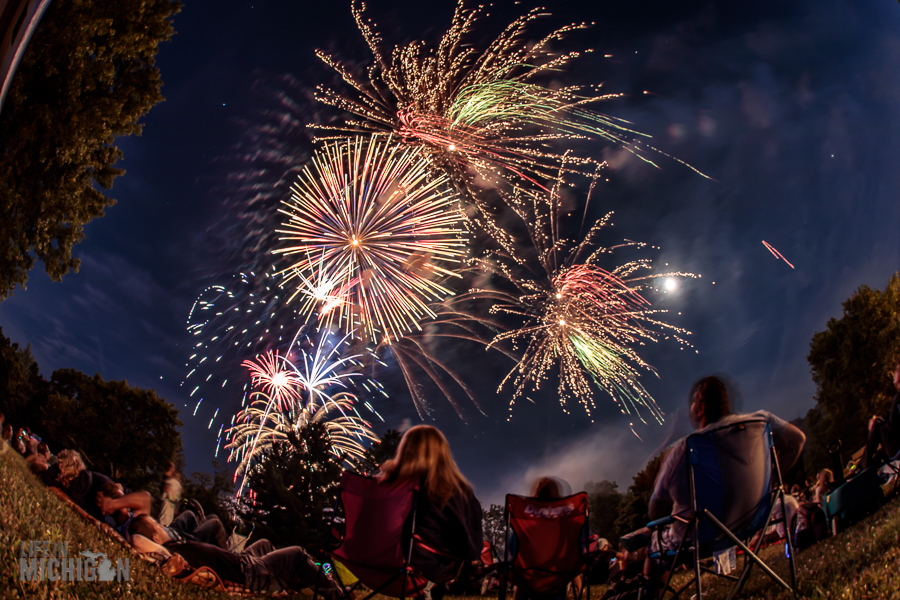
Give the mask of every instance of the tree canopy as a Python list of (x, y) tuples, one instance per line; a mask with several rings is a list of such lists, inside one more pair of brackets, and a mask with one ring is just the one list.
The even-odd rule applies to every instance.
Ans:
[(62, 369), (54, 372), (50, 382), (50, 391), (43, 409), (43, 425), (49, 435), (59, 444), (78, 450), (87, 463), (94, 469), (103, 472), (135, 489), (146, 487), (183, 448), (178, 429), (182, 424), (178, 418), (178, 410), (157, 395), (155, 391), (132, 387), (125, 381), (104, 381), (98, 373), (92, 377), (73, 369)]
[(402, 438), (402, 434), (398, 431), (393, 429), (388, 429), (378, 441), (373, 442), (371, 446), (367, 449), (364, 456), (357, 469), (362, 474), (373, 476), (379, 474), (381, 465), (388, 460), (394, 458), (397, 449)]
[(584, 488), (589, 497), (590, 515), (590, 527), (591, 531), (601, 537), (607, 539), (615, 548), (620, 535), (615, 526), (624, 497), (618, 490), (618, 484), (606, 480), (595, 483), (591, 481), (585, 483)]
[(123, 154), (114, 144), (117, 136), (141, 134), (139, 119), (164, 98), (160, 90), (162, 81), (154, 60), (159, 44), (174, 35), (171, 18), (182, 6), (177, 0), (69, 0), (51, 3), (40, 22), (18, 68), (0, 117), (0, 206), (0, 299), (7, 298), (17, 285), (24, 286), (36, 260), (41, 260), (47, 273), (54, 281), (79, 267), (79, 260), (72, 256), (73, 246), (84, 238), (83, 225), (98, 217), (116, 201), (102, 194), (97, 188), (110, 189), (114, 179), (125, 171), (113, 167)]
[(324, 536), (324, 510), (335, 505), (342, 467), (332, 451), (332, 445), (324, 426), (319, 423), (308, 423), (296, 434), (292, 431), (288, 433), (288, 442), (277, 443), (267, 450), (259, 465), (249, 474), (248, 485), (252, 493), (241, 497), (240, 517), (255, 526), (255, 534), (270, 541), (277, 546), (301, 545), (308, 549), (321, 548)]
[(808, 463), (813, 468), (827, 466), (825, 449), (832, 440), (841, 439), (845, 450), (851, 452), (865, 444), (868, 419), (885, 411), (895, 391), (892, 382), (892, 373), (900, 357), (900, 274), (894, 273), (883, 290), (874, 290), (863, 284), (843, 305), (843, 316), (830, 319), (824, 331), (816, 333), (811, 340), (808, 358), (816, 388), (816, 406), (806, 415), (810, 432)]
[(4, 413), (7, 422), (28, 425), (33, 428), (40, 416), (40, 408), (34, 399), (42, 390), (43, 381), (39, 373), (39, 368), (30, 351), (30, 346), (23, 348), (4, 336), (0, 327), (0, 408)]

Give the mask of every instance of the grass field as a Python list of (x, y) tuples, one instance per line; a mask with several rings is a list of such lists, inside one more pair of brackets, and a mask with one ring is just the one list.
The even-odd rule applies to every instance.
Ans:
[[(24, 461), (14, 451), (0, 452), (0, 598), (87, 599), (137, 598), (220, 599), (227, 596), (173, 581), (162, 575), (156, 567), (137, 558), (88, 524), (64, 505), (27, 471)], [(817, 544), (797, 555), (798, 596), (802, 598), (900, 599), (900, 503), (895, 500), (864, 520), (852, 526), (842, 533)], [(83, 550), (106, 553), (111, 560), (130, 558), (130, 582), (81, 582), (73, 583), (20, 581), (19, 560), (22, 541), (68, 542), (70, 557)], [(784, 599), (792, 597), (763, 577), (757, 568), (739, 597), (750, 599)], [(788, 570), (781, 546), (772, 546), (763, 553), (776, 561), (779, 574), (786, 578)], [(704, 598), (724, 598), (726, 589), (715, 581), (705, 583)], [(605, 586), (594, 586), (590, 600), (597, 600), (605, 591)], [(462, 600), (448, 595), (447, 600)]]

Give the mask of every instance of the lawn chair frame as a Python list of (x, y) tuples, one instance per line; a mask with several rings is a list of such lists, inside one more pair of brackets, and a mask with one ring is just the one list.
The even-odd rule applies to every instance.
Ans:
[[(686, 438), (686, 460), (693, 516), (685, 517), (673, 515), (651, 522), (648, 526), (657, 537), (660, 549), (659, 553), (651, 553), (652, 558), (664, 558), (671, 556), (668, 571), (672, 571), (686, 554), (691, 554), (694, 573), (692, 579), (677, 590), (671, 587), (669, 579), (662, 594), (671, 593), (673, 598), (680, 597), (681, 593), (693, 586), (696, 590), (696, 598), (702, 598), (701, 572), (707, 572), (734, 582), (727, 599), (731, 600), (741, 591), (754, 564), (760, 567), (772, 580), (791, 593), (796, 593), (796, 574), (792, 533), (787, 522), (784, 498), (785, 492), (770, 426), (764, 419), (748, 419), (711, 429), (702, 433), (696, 433)], [(770, 460), (770, 472), (766, 475), (769, 482), (774, 484), (765, 522), (757, 531), (761, 533), (751, 547), (722, 522), (706, 507), (701, 508), (698, 499), (694, 467), (699, 459), (692, 459), (692, 453), (696, 452), (692, 442), (727, 429), (741, 428), (754, 423), (764, 425), (763, 434)], [(701, 565), (701, 560), (708, 557), (707, 544), (700, 535), (701, 522), (705, 519), (743, 553), (744, 561), (740, 576), (719, 574)], [(765, 537), (764, 533), (770, 525), (782, 521), (785, 528), (785, 542), (790, 565), (791, 585), (789, 585), (758, 557), (758, 553)], [(687, 525), (685, 532), (673, 556), (663, 550), (660, 537), (662, 527), (673, 523), (677, 520)], [(777, 502), (781, 502), (782, 518), (773, 522), (773, 513)], [(745, 539), (749, 539), (755, 532), (751, 530)], [(692, 535), (691, 540), (687, 540), (689, 531)], [(718, 540), (718, 546), (725, 541)]]
[[(425, 579), (418, 575), (411, 563), (414, 545), (425, 546), (417, 541), (415, 529), (417, 501), (419, 486), (417, 482), (408, 482), (395, 487), (394, 492), (397, 497), (405, 497), (409, 502), (410, 507), (404, 516), (404, 522), (409, 524), (409, 533), (403, 532), (397, 542), (401, 548), (408, 547), (402, 558), (402, 563), (387, 568), (373, 567), (349, 560), (340, 553), (346, 540), (346, 534), (342, 537), (338, 535), (335, 524), (340, 512), (346, 490), (357, 485), (368, 487), (383, 486), (373, 478), (345, 471), (341, 479), (341, 485), (326, 535), (326, 544), (320, 564), (313, 599), (317, 599), (324, 565), (327, 559), (339, 562), (360, 579), (348, 588), (341, 579), (337, 568), (333, 569), (333, 574), (341, 588), (345, 590), (344, 598), (349, 598), (363, 583), (373, 591), (359, 600), (368, 600), (377, 594), (391, 595), (387, 593), (389, 587), (400, 581), (400, 593), (398, 597), (402, 600), (410, 593), (420, 599), (424, 598), (423, 592), (425, 585)], [(385, 575), (385, 581), (373, 586), (368, 576), (359, 577), (359, 572), (354, 572), (354, 568), (371, 569), (370, 573), (376, 571)], [(330, 550), (326, 546), (337, 540), (337, 545)], [(349, 527), (352, 523), (344, 523)]]
[[(582, 507), (581, 511), (575, 510), (569, 514), (573, 517), (579, 517), (584, 521), (576, 539), (571, 540), (572, 545), (576, 547), (580, 556), (573, 569), (564, 571), (555, 570), (544, 565), (535, 565), (528, 568), (546, 573), (554, 573), (566, 579), (563, 588), (573, 581), (578, 575), (584, 575), (584, 583), (576, 596), (576, 600), (580, 599), (586, 588), (587, 592), (586, 598), (590, 598), (590, 580), (589, 576), (590, 556), (588, 550), (589, 505), (586, 492), (581, 493), (563, 498), (552, 500), (542, 500), (509, 494), (506, 497), (504, 516), (506, 527), (504, 553), (504, 560), (497, 565), (500, 572), (499, 600), (506, 600), (507, 587), (511, 579), (523, 579), (522, 575), (514, 572), (515, 557), (510, 556), (511, 537), (510, 532), (514, 531), (510, 510), (510, 501), (528, 502), (543, 509), (553, 509), (566, 506), (570, 503)], [(558, 518), (555, 522), (561, 522), (563, 518)]]

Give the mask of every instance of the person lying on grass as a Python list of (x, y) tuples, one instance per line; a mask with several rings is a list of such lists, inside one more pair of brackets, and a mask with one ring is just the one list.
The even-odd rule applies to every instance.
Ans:
[(129, 529), (134, 547), (141, 553), (154, 553), (170, 558), (176, 554), (182, 557), (192, 571), (206, 566), (213, 571), (224, 581), (244, 586), (253, 592), (274, 593), (284, 591), (297, 591), (314, 587), (318, 579), (319, 593), (327, 600), (336, 600), (343, 596), (342, 590), (329, 575), (321, 572), (304, 548), (298, 546), (276, 549), (267, 539), (259, 540), (238, 554), (208, 543), (193, 541), (173, 541), (168, 538), (162, 526), (147, 515), (140, 515), (132, 520)]
[(166, 541), (198, 541), (213, 544), (227, 549), (227, 536), (224, 526), (216, 515), (211, 515), (202, 520), (198, 519), (193, 511), (187, 510), (182, 512), (167, 526), (163, 526), (150, 517), (152, 500), (150, 494), (145, 491), (134, 492), (126, 494), (120, 484), (109, 482), (99, 493), (97, 502), (102, 512), (110, 518), (112, 526), (127, 539), (129, 538), (129, 526), (136, 517), (143, 515), (152, 520), (159, 528)]

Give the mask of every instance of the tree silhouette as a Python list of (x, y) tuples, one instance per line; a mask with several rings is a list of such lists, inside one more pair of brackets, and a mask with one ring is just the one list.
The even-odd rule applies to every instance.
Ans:
[(342, 468), (331, 450), (332, 444), (323, 425), (319, 423), (309, 423), (300, 430), (299, 434), (288, 432), (289, 441), (273, 445), (261, 458), (259, 464), (251, 470), (248, 481), (250, 493), (242, 497), (239, 511), (242, 518), (255, 525), (255, 537), (267, 538), (276, 546), (301, 545), (309, 550), (321, 548), (325, 532), (325, 509), (334, 507)]
[(171, 18), (181, 7), (177, 0), (122, 0), (110, 1), (70, 0), (51, 3), (43, 16), (17, 70), (0, 117), (0, 271), (0, 299), (6, 298), (18, 284), (23, 287), (36, 260), (41, 260), (48, 275), (54, 280), (79, 267), (79, 260), (72, 257), (72, 247), (84, 238), (83, 225), (102, 214), (115, 201), (103, 195), (98, 188), (110, 190), (114, 179), (125, 171), (112, 167), (123, 155), (114, 144), (118, 136), (140, 134), (142, 127), (137, 121), (162, 99), (160, 74), (154, 63), (159, 43), (174, 35)]
[(73, 369), (62, 369), (54, 372), (49, 384), (50, 391), (42, 412), (42, 422), (48, 434), (59, 445), (77, 450), (90, 468), (104, 473), (134, 489), (143, 489), (157, 480), (169, 461), (174, 459), (183, 447), (178, 429), (182, 424), (178, 418), (178, 410), (157, 395), (155, 391), (132, 387), (125, 381), (104, 381), (98, 373), (91, 377)]
[(808, 451), (804, 460), (810, 472), (829, 465), (826, 450), (829, 443), (841, 438), (846, 457), (865, 444), (868, 418), (884, 413), (895, 391), (892, 382), (892, 373), (900, 357), (900, 275), (894, 273), (883, 290), (873, 290), (864, 284), (843, 304), (842, 318), (829, 320), (825, 331), (816, 333), (811, 340), (808, 358), (813, 379), (817, 387), (816, 406), (807, 413), (809, 432)]

